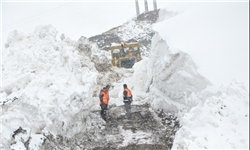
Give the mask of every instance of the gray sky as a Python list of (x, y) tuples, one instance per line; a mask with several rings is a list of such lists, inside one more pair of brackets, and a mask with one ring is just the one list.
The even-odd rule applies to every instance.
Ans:
[[(70, 37), (71, 39), (76, 40), (82, 36), (88, 37), (100, 34), (114, 27), (118, 26), (127, 21), (131, 19), (136, 16), (135, 4), (135, 0), (121, 1), (96, 1), (66, 2), (50, 2), (47, 0), (47, 2), (10, 2), (6, 1), (2, 2), (2, 29), (3, 43), (7, 40), (8, 34), (15, 29), (21, 31), (26, 34), (33, 32), (36, 26), (41, 25), (45, 25), (50, 24), (55, 27), (58, 31), (58, 37), (61, 33), (65, 33), (66, 37)], [(144, 0), (139, 0), (140, 12), (144, 12)], [(157, 2), (158, 8), (162, 8), (166, 6), (169, 2)], [(148, 4), (149, 10), (153, 10), (153, 0), (148, 0)]]

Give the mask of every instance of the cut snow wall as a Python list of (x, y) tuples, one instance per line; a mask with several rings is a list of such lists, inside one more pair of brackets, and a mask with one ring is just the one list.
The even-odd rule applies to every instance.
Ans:
[(210, 83), (208, 80), (197, 72), (197, 67), (189, 55), (177, 49), (173, 49), (169, 48), (166, 42), (156, 33), (153, 38), (151, 48), (151, 53), (147, 69), (148, 79), (147, 83), (150, 84), (151, 103), (154, 108), (167, 110), (168, 111), (173, 111), (188, 110), (194, 106), (195, 106), (202, 100), (197, 97), (201, 94), (202, 90), (206, 88)]

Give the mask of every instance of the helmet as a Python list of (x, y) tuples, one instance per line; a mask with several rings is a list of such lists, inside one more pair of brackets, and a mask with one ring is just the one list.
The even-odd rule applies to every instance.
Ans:
[(127, 84), (123, 84), (123, 87), (126, 88), (127, 88)]
[(109, 84), (104, 88), (109, 89), (110, 87), (110, 85)]

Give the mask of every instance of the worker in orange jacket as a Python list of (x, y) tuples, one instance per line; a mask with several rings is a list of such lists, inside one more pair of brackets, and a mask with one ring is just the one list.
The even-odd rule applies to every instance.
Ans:
[(131, 119), (131, 102), (133, 101), (133, 97), (132, 92), (127, 86), (125, 83), (123, 86), (124, 87), (123, 96), (123, 101), (125, 105), (126, 114), (128, 119)]
[(110, 85), (107, 85), (107, 86), (103, 88), (100, 92), (99, 96), (100, 102), (101, 111), (100, 112), (101, 116), (104, 121), (107, 121), (106, 114), (107, 109), (110, 98), (109, 97), (109, 91)]

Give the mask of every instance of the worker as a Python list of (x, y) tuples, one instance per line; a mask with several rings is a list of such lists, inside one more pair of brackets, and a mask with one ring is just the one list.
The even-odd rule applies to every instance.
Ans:
[(134, 50), (130, 49), (128, 55), (129, 57), (133, 57), (133, 51)]
[(127, 86), (127, 84), (123, 84), (124, 91), (123, 92), (123, 100), (125, 107), (127, 119), (129, 119), (130, 121), (131, 117), (131, 104), (133, 100), (133, 97), (132, 92)]
[(122, 54), (120, 54), (123, 58), (126, 54), (124, 50), (126, 42), (124, 40), (121, 44), (121, 48), (122, 46), (120, 53)]
[(103, 88), (100, 92), (99, 96), (100, 102), (101, 111), (100, 112), (101, 116), (104, 121), (107, 121), (106, 115), (109, 101), (110, 100), (109, 95), (109, 91), (110, 85), (107, 85), (107, 86)]

